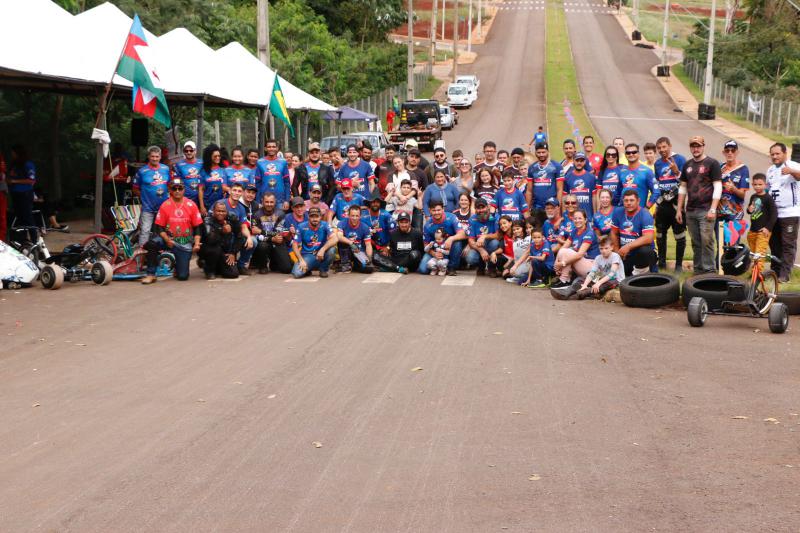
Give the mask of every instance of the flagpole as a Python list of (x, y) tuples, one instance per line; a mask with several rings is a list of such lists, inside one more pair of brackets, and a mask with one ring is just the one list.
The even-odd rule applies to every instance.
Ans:
[[(105, 112), (107, 105), (107, 99), (113, 85), (113, 80), (128, 44), (132, 30), (129, 29), (125, 40), (108, 82), (105, 87), (104, 92), (100, 101), (100, 109), (95, 124), (96, 128), (100, 122), (100, 114)], [(133, 22), (132, 20), (131, 29), (133, 26)]]

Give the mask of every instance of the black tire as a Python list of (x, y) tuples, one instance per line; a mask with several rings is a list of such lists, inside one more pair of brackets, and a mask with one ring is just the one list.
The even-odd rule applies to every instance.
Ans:
[(688, 307), (689, 302), (695, 297), (702, 297), (707, 303), (709, 310), (719, 310), (722, 306), (722, 302), (729, 299), (728, 296), (729, 286), (731, 282), (742, 283), (740, 279), (734, 277), (715, 274), (705, 274), (688, 278), (683, 284), (682, 291), (682, 299), (684, 306)]
[(780, 334), (785, 332), (788, 328), (789, 316), (787, 306), (781, 302), (776, 302), (771, 307), (768, 314), (768, 319), (769, 327), (771, 332)]
[(800, 293), (796, 292), (791, 292), (783, 293), (779, 292), (776, 301), (785, 304), (789, 315), (800, 315)]
[(40, 281), (43, 288), (50, 290), (56, 290), (60, 288), (64, 281), (64, 273), (60, 266), (47, 265), (42, 270), (40, 274)]
[(693, 327), (701, 327), (704, 325), (708, 315), (708, 306), (705, 300), (701, 297), (693, 297), (687, 307), (687, 317), (689, 324)]
[(626, 278), (621, 282), (619, 287), (621, 300), (626, 305), (630, 307), (652, 308), (670, 305), (678, 301), (680, 293), (680, 286), (677, 278), (669, 275), (657, 273), (646, 273)]

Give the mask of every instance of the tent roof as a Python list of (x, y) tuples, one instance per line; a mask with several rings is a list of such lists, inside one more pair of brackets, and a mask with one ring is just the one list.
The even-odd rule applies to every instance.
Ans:
[(341, 106), (338, 110), (330, 111), (323, 115), (323, 120), (339, 120), (362, 121), (372, 122), (377, 120), (377, 115), (369, 113), (347, 106)]

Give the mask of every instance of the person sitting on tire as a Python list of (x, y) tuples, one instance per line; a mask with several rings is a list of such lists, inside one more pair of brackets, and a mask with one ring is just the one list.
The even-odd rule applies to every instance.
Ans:
[(602, 236), (599, 240), (599, 246), (600, 254), (595, 258), (594, 263), (577, 294), (578, 298), (582, 299), (586, 298), (589, 294), (593, 294), (597, 297), (601, 296), (610, 289), (616, 288), (625, 277), (624, 267), (622, 259), (617, 253), (613, 251), (612, 240), (607, 236)]
[(373, 261), (382, 271), (397, 272), (407, 274), (411, 271), (416, 271), (424, 252), (424, 246), (422, 233), (412, 227), (411, 214), (402, 211), (397, 217), (397, 229), (390, 232), (389, 245), (373, 255)]
[(351, 205), (348, 209), (348, 219), (340, 222), (337, 233), (339, 254), (341, 265), (341, 272), (348, 273), (354, 269), (358, 272), (370, 274), (374, 271), (371, 258), (373, 254), (372, 237), (371, 228), (361, 220), (361, 206)]
[(200, 250), (201, 228), (203, 221), (198, 208), (194, 202), (184, 197), (184, 186), (181, 178), (175, 178), (170, 181), (169, 188), (169, 198), (160, 205), (154, 221), (152, 235), (144, 247), (147, 252), (146, 259), (146, 275), (140, 283), (147, 285), (155, 282), (159, 255), (162, 250), (168, 250), (175, 255), (175, 272), (177, 280), (184, 281), (189, 278), (189, 270), (192, 253)]
[(204, 225), (204, 234), (198, 256), (202, 261), (206, 279), (213, 280), (218, 275), (228, 279), (238, 278), (239, 274), (236, 264), (236, 258), (244, 243), (245, 238), (242, 232), (242, 225), (237, 214), (228, 211), (223, 199), (215, 203), (210, 214), (206, 217)]
[(574, 227), (556, 256), (554, 268), (559, 279), (550, 285), (551, 289), (569, 286), (573, 270), (580, 277), (587, 276), (592, 266), (592, 261), (598, 254), (596, 233), (589, 227), (586, 212), (580, 209), (574, 212), (573, 219)]
[(614, 248), (623, 260), (626, 276), (635, 275), (654, 270), (657, 262), (657, 258), (654, 247), (654, 221), (651, 214), (640, 206), (638, 192), (633, 189), (628, 189), (623, 196), (623, 205), (615, 209), (612, 219), (612, 230), (611, 234)]

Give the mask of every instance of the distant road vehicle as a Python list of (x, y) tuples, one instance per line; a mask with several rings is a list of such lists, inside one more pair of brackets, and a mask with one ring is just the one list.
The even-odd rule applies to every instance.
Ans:
[(373, 151), (372, 156), (374, 158), (381, 158), (385, 157), (385, 150), (388, 145), (391, 144), (384, 132), (372, 131), (365, 131), (361, 132), (352, 132), (351, 135), (369, 143)]
[(475, 100), (477, 100), (478, 96), (478, 91), (480, 84), (480, 82), (476, 75), (461, 75), (456, 77), (455, 83), (467, 85), (471, 90)]
[(460, 84), (452, 83), (448, 85), (447, 96), (447, 102), (449, 106), (466, 108), (471, 107), (475, 100), (475, 96), (466, 84)]
[(339, 148), (341, 153), (344, 155), (346, 151), (346, 147), (350, 144), (355, 144), (359, 138), (350, 134), (345, 135), (324, 137), (320, 142), (321, 150), (325, 153), (332, 148), (337, 147)]
[(441, 125), (442, 129), (451, 129), (455, 126), (457, 114), (450, 106), (446, 105), (440, 105)]
[(420, 145), (426, 145), (432, 151), (437, 140), (441, 139), (442, 135), (440, 107), (439, 101), (427, 99), (407, 100), (401, 104), (400, 118), (398, 126), (395, 130), (388, 132), (389, 141), (401, 150), (405, 149), (406, 140), (413, 139)]

